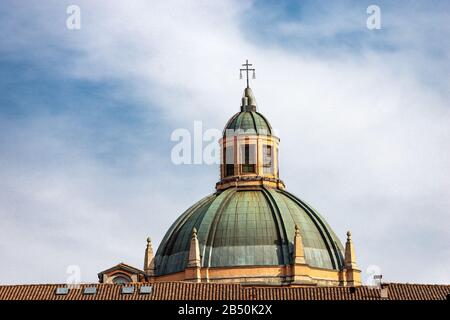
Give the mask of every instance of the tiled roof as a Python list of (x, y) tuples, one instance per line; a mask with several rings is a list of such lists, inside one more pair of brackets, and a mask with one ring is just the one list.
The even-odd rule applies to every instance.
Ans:
[[(73, 288), (69, 289), (67, 294), (56, 294), (56, 288), (66, 287), (66, 285), (51, 284), (39, 285), (12, 285), (0, 286), (0, 300), (377, 300), (381, 299), (381, 289), (375, 289), (365, 286), (353, 288), (347, 287), (270, 287), (244, 286), (236, 284), (191, 283), (184, 282), (162, 282), (153, 284), (135, 283), (126, 286), (134, 286), (134, 293), (122, 293), (122, 286), (113, 284), (83, 284), (77, 289)], [(388, 300), (445, 300), (450, 293), (450, 285), (428, 285), (391, 283), (384, 285), (388, 290)], [(84, 287), (96, 287), (96, 294), (84, 294)], [(152, 286), (152, 293), (140, 293), (141, 286)]]

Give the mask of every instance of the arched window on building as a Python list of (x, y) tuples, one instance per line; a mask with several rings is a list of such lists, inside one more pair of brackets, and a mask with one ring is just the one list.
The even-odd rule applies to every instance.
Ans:
[(245, 174), (246, 173), (255, 173), (256, 171), (256, 145), (254, 144), (244, 144), (242, 145), (241, 146), (240, 161), (241, 167), (241, 173)]
[(123, 274), (120, 274), (116, 276), (112, 279), (112, 282), (115, 284), (127, 284), (132, 282), (131, 278)]
[(274, 174), (273, 154), (273, 149), (271, 145), (263, 145), (263, 173), (266, 174)]
[(225, 167), (224, 169), (225, 177), (234, 175), (234, 155), (233, 146), (229, 146), (224, 148), (224, 163)]

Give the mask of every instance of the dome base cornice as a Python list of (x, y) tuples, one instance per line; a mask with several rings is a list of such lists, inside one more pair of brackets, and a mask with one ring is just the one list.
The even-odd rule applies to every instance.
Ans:
[(266, 177), (256, 176), (236, 176), (234, 177), (225, 178), (220, 181), (216, 183), (216, 190), (220, 191), (225, 190), (232, 187), (236, 188), (245, 189), (268, 187), (269, 188), (276, 188), (284, 191), (285, 187), (284, 182), (280, 179)]
[(298, 286), (354, 286), (353, 282), (349, 281), (346, 270), (333, 270), (311, 267), (307, 265), (295, 265), (263, 266), (244, 266), (222, 267), (210, 267), (194, 269), (195, 268), (187, 268), (183, 271), (165, 275), (152, 277), (148, 279), (151, 282), (180, 281), (188, 281), (208, 283), (237, 283), (247, 285), (275, 285)]

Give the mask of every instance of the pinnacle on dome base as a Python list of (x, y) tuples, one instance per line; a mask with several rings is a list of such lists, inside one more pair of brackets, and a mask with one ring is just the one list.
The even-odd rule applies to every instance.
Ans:
[(153, 277), (155, 274), (154, 257), (152, 244), (151, 239), (149, 236), (147, 239), (147, 244), (145, 252), (144, 263), (144, 271), (146, 276), (149, 277)]
[(196, 228), (193, 228), (189, 252), (189, 258), (187, 267), (185, 270), (185, 280), (188, 281), (201, 282), (201, 261), (199, 245)]
[(295, 227), (294, 248), (294, 264), (297, 265), (305, 265), (306, 263), (304, 252), (304, 250), (299, 226), (296, 223)]
[(292, 267), (293, 275), (291, 284), (296, 285), (317, 285), (317, 283), (310, 277), (309, 272), (309, 267), (305, 259), (304, 250), (300, 230), (299, 226), (296, 223), (295, 227), (294, 246), (293, 258), (294, 262)]
[(355, 250), (351, 236), (351, 232), (347, 230), (347, 239), (345, 247), (345, 252), (344, 267), (343, 272), (345, 284), (347, 286), (361, 286), (361, 270), (359, 270), (356, 260)]

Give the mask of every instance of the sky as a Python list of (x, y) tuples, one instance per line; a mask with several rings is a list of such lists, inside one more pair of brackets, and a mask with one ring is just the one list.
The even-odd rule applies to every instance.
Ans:
[[(363, 281), (367, 283), (375, 269), (387, 282), (450, 283), (450, 41), (450, 4), (444, 1), (221, 1), (5, 1), (0, 8), (0, 264), (0, 284), (43, 283), (65, 283), (73, 265), (79, 267), (81, 282), (97, 282), (97, 273), (122, 261), (142, 269), (146, 237), (151, 236), (155, 249), (173, 221), (188, 207), (213, 191), (220, 174), (217, 164), (173, 164), (171, 133), (180, 128), (193, 132), (194, 121), (201, 121), (203, 129), (222, 129), (228, 119), (238, 110), (245, 82), (239, 79), (239, 66), (248, 58), (256, 69), (256, 79), (250, 82), (261, 113), (267, 117), (280, 138), (280, 174), (288, 190), (318, 209), (344, 243), (346, 230), (351, 230)], [(81, 29), (67, 29), (67, 6), (75, 4), (81, 9)], [(381, 29), (367, 29), (369, 5), (378, 5), (381, 13)]]

